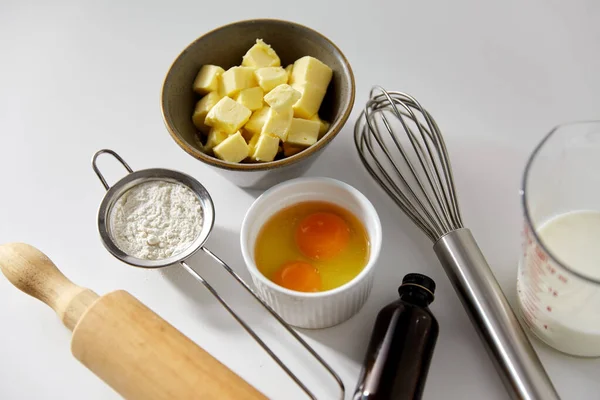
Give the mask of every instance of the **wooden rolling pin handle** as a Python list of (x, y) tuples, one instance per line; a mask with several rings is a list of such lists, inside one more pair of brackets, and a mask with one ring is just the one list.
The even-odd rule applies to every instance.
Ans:
[(71, 349), (74, 356), (126, 399), (135, 400), (214, 399), (225, 400), (266, 400), (265, 396), (151, 310), (125, 291), (116, 291), (101, 297), (90, 290), (75, 285), (63, 275), (46, 255), (30, 245), (19, 243), (0, 245), (0, 269), (12, 284), (24, 292), (46, 303), (56, 311), (65, 325), (73, 331)]
[(34, 247), (23, 243), (9, 243), (0, 245), (0, 270), (13, 285), (22, 291), (42, 301), (55, 310), (65, 326), (72, 330), (85, 312), (99, 297), (96, 293), (88, 289), (78, 286), (65, 277), (48, 257)]

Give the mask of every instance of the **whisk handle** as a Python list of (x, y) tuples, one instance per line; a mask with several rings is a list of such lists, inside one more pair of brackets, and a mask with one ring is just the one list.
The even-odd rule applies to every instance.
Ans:
[(463, 228), (448, 233), (434, 244), (434, 249), (447, 274), (485, 345), (511, 397), (515, 399), (534, 400), (551, 400), (560, 398), (519, 322), (516, 317), (469, 229)]

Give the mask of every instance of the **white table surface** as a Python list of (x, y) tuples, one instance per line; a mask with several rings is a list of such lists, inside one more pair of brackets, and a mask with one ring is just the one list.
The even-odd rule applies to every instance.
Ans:
[[(418, 232), (368, 177), (356, 157), (350, 132), (372, 84), (413, 93), (432, 113), (446, 135), (465, 216), (509, 298), (514, 301), (521, 219), (518, 191), (522, 168), (531, 149), (550, 128), (564, 121), (599, 118), (600, 90), (600, 5), (597, 1), (513, 0), (482, 2), (474, 0), (438, 1), (340, 1), (306, 0), (296, 3), (259, 0), (219, 2), (193, 1), (53, 2), (2, 1), (0, 9), (0, 242), (25, 241), (45, 251), (72, 280), (102, 294), (121, 287), (132, 293), (255, 386), (273, 399), (303, 399), (301, 393), (199, 284), (175, 266), (163, 271), (148, 271), (125, 266), (106, 252), (98, 237), (95, 212), (105, 192), (90, 168), (90, 156), (101, 147), (117, 150), (134, 168), (163, 167), (184, 171), (202, 181), (216, 202), (216, 226), (208, 246), (244, 273), (238, 240), (241, 218), (258, 193), (242, 191), (182, 151), (169, 136), (160, 117), (159, 100), (160, 85), (171, 62), (188, 43), (206, 31), (226, 23), (246, 18), (273, 17), (297, 21), (324, 33), (340, 46), (353, 66), (357, 84), (355, 109), (346, 127), (306, 175), (335, 177), (354, 185), (371, 199), (381, 216), (385, 237), (374, 289), (365, 307), (352, 319), (334, 328), (301, 333), (341, 375), (349, 394), (353, 391), (376, 311), (396, 298), (396, 289), (405, 273), (416, 271), (432, 276), (439, 285), (432, 308), (441, 328), (425, 392), (425, 399), (503, 399), (508, 398), (475, 332), (424, 236)], [(119, 397), (69, 355), (70, 334), (47, 306), (15, 290), (4, 278), (0, 280), (0, 399), (113, 399)], [(283, 356), (325, 399), (334, 397), (322, 372), (307, 360), (213, 262), (198, 256), (191, 263), (202, 272), (281, 350)], [(563, 399), (594, 399), (600, 390), (600, 361), (566, 357), (536, 342), (537, 350)], [(118, 179), (122, 172), (108, 158), (100, 162), (110, 181)]]

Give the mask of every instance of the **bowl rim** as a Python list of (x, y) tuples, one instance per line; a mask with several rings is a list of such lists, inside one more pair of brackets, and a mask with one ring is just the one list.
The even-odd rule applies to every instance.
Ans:
[[(252, 277), (257, 279), (271, 291), (297, 298), (310, 299), (328, 297), (341, 294), (349, 291), (369, 276), (377, 263), (380, 255), (383, 239), (381, 222), (376, 209), (369, 199), (361, 192), (352, 186), (340, 180), (324, 177), (302, 177), (289, 180), (270, 188), (255, 200), (245, 214), (240, 231), (240, 246), (246, 267)], [(369, 259), (365, 266), (356, 276), (346, 283), (333, 289), (317, 292), (303, 292), (291, 290), (278, 285), (267, 278), (263, 273), (259, 271), (247, 245), (249, 233), (249, 218), (255, 213), (259, 204), (265, 201), (277, 192), (290, 187), (313, 182), (318, 183), (324, 183), (344, 190), (359, 201), (374, 222), (374, 235), (369, 235), (370, 249)]]
[[(237, 171), (262, 171), (294, 164), (308, 158), (322, 149), (339, 133), (351, 114), (355, 100), (355, 80), (352, 68), (346, 57), (338, 46), (323, 34), (309, 27), (290, 21), (272, 18), (265, 18), (261, 19), (253, 19), (241, 20), (217, 27), (201, 35), (182, 50), (171, 64), (163, 81), (161, 89), (161, 113), (163, 121), (170, 135), (177, 144), (191, 156), (210, 165), (223, 169)], [(280, 160), (254, 164), (233, 163), (220, 160), (204, 153), (191, 146), (176, 133), (176, 129), (172, 126), (165, 113), (166, 104), (165, 91), (166, 85), (174, 66), (182, 56), (192, 46), (214, 32), (236, 25), (246, 23), (263, 23), (266, 22), (274, 22), (288, 24), (312, 32), (321, 37), (337, 50), (340, 55), (343, 65), (347, 68), (350, 81), (350, 98), (347, 106), (336, 123), (332, 123), (327, 133), (313, 145), (298, 153)]]

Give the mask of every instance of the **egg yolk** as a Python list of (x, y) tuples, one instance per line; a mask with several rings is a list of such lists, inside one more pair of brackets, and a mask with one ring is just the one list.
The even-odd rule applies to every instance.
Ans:
[(316, 292), (321, 290), (322, 285), (321, 278), (317, 269), (309, 263), (300, 261), (293, 261), (285, 264), (274, 273), (273, 282), (288, 289), (303, 292)]
[(296, 231), (295, 238), (296, 243), (301, 252), (307, 257), (315, 259), (324, 259), (333, 257), (342, 251), (348, 244), (350, 237), (350, 228), (343, 218), (335, 214), (327, 212), (316, 212), (305, 217), (300, 223)]

